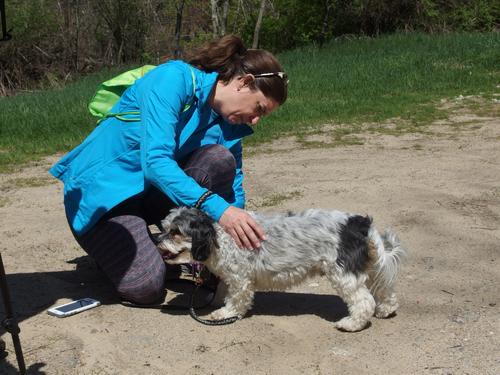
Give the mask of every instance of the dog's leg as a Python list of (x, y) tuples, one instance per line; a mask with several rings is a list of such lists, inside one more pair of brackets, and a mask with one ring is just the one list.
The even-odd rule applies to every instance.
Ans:
[(399, 306), (396, 295), (391, 285), (390, 287), (380, 288), (376, 289), (372, 292), (375, 298), (376, 306), (374, 315), (378, 318), (386, 318), (390, 316), (395, 313)]
[(374, 296), (376, 303), (375, 316), (379, 318), (386, 318), (393, 314), (399, 307), (394, 289), (394, 283), (402, 261), (406, 256), (406, 252), (395, 234), (387, 229), (381, 237), (374, 229), (369, 245), (371, 252), (371, 258), (375, 261), (373, 265), (368, 271), (369, 278), (367, 285)]
[(363, 329), (368, 324), (369, 320), (374, 313), (375, 307), (375, 300), (365, 284), (367, 275), (362, 274), (357, 277), (353, 274), (349, 273), (339, 277), (335, 275), (327, 275), (334, 287), (339, 293), (341, 297), (347, 305), (350, 315), (340, 320), (335, 323), (336, 328), (347, 331), (358, 331)]
[(390, 316), (395, 313), (399, 306), (395, 293), (391, 293), (385, 296), (382, 300), (378, 301), (375, 311), (375, 316), (378, 318), (386, 318)]
[(376, 304), (374, 316), (378, 318), (386, 318), (393, 314), (399, 307), (393, 284), (385, 283), (379, 277), (378, 281), (376, 272), (373, 270), (369, 272), (369, 278), (367, 281), (367, 286), (370, 290), (375, 300)]
[(215, 320), (223, 319), (237, 316), (241, 319), (252, 306), (254, 295), (254, 289), (252, 283), (248, 281), (225, 280), (225, 283), (229, 286), (225, 300), (225, 306), (211, 313), (209, 318)]
[(215, 295), (213, 301), (211, 302), (211, 306), (219, 308), (220, 307), (224, 306), (224, 302), (225, 298), (228, 293), (228, 288), (226, 283), (222, 280), (218, 283)]

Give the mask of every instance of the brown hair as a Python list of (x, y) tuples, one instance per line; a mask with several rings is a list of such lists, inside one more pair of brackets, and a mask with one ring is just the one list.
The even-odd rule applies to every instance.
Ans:
[[(273, 73), (282, 72), (283, 69), (274, 55), (266, 50), (258, 49), (247, 49), (239, 37), (232, 35), (227, 35), (218, 40), (206, 44), (202, 46), (189, 57), (188, 63), (206, 72), (218, 72), (220, 80), (226, 83), (235, 77), (247, 74), (251, 74), (256, 75), (266, 73)], [(281, 105), (286, 101), (287, 95), (287, 81), (286, 77), (275, 76), (262, 77), (256, 78), (251, 88), (260, 90), (267, 97), (271, 98)]]

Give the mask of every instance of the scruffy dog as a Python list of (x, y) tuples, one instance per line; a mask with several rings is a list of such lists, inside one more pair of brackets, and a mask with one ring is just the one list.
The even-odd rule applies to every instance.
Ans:
[(165, 232), (159, 236), (158, 248), (169, 264), (178, 264), (194, 262), (202, 263), (214, 274), (223, 280), (227, 287), (225, 305), (211, 314), (209, 319), (222, 319), (235, 316), (242, 318), (252, 306), (255, 290), (282, 290), (298, 284), (308, 277), (325, 274), (348, 307), (349, 315), (336, 322), (336, 328), (347, 331), (357, 331), (363, 329), (373, 315), (379, 318), (386, 318), (399, 308), (393, 288), (405, 251), (394, 234), (387, 231), (381, 236), (372, 225), (372, 218), (343, 212), (311, 209), (296, 214), (278, 215), (267, 215), (251, 213), (257, 222), (261, 224), (266, 234), (266, 239), (257, 250), (253, 251), (238, 248), (230, 235), (201, 211), (193, 208), (179, 208), (174, 210), (161, 222)]

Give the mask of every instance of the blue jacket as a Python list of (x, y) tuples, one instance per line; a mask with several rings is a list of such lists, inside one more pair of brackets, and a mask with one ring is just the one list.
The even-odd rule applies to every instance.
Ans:
[[(143, 192), (153, 185), (162, 191), (177, 205), (193, 206), (206, 190), (183, 172), (176, 162), (201, 146), (209, 144), (221, 144), (231, 151), (237, 162), (236, 176), (233, 187), (235, 197), (233, 202), (227, 202), (221, 197), (215, 194), (208, 197), (201, 206), (202, 210), (217, 221), (230, 204), (243, 209), (245, 200), (243, 186), (241, 138), (253, 132), (247, 124), (231, 125), (211, 110), (208, 100), (217, 79), (217, 73), (206, 73), (180, 61), (171, 61), (152, 70), (128, 88), (113, 108), (112, 112), (140, 111), (140, 122), (125, 122), (112, 118), (102, 121), (82, 143), (66, 155), (50, 169), (50, 174), (64, 182), (64, 202), (67, 216), (74, 231), (79, 235), (89, 230), (107, 211), (128, 198)], [(184, 110), (186, 105), (191, 105), (188, 110)], [(194, 88), (192, 72), (194, 73)]]

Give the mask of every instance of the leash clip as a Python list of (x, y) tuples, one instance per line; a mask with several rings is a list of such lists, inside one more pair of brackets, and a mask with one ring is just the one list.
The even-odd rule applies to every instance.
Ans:
[(203, 285), (204, 280), (203, 279), (201, 275), (204, 265), (197, 263), (191, 263), (191, 265), (193, 272), (193, 281), (197, 287)]

